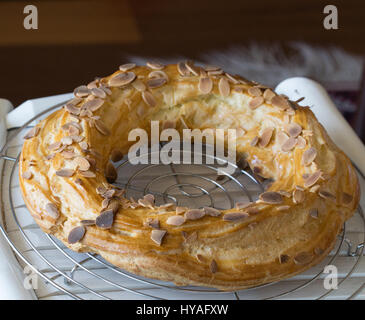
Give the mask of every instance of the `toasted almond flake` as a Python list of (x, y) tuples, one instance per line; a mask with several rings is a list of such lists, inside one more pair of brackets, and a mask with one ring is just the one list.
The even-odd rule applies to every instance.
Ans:
[(302, 265), (307, 264), (311, 262), (313, 258), (312, 254), (311, 254), (307, 252), (302, 252), (298, 254), (294, 257), (294, 260), (295, 264)]
[(185, 64), (186, 68), (195, 76), (198, 76), (199, 74), (195, 66), (194, 67), (194, 62), (192, 61), (186, 61)]
[(271, 102), (272, 98), (275, 97), (275, 93), (270, 89), (269, 88), (265, 90), (263, 94), (264, 99), (268, 102)]
[(115, 215), (118, 212), (120, 205), (118, 200), (112, 199), (109, 203), (107, 207), (107, 210), (112, 210)]
[(60, 153), (65, 159), (74, 159), (72, 158), (76, 157), (76, 153), (72, 151), (65, 150)]
[(160, 246), (165, 235), (166, 235), (166, 231), (164, 230), (152, 230), (151, 235), (151, 240), (155, 242), (156, 244)]
[(281, 147), (282, 151), (287, 152), (291, 151), (295, 146), (297, 142), (297, 139), (292, 137), (290, 137)]
[(99, 133), (100, 132), (102, 135), (106, 135), (106, 136), (110, 134), (110, 131), (109, 130), (104, 123), (100, 120), (94, 120), (95, 127)]
[(83, 220), (81, 220), (80, 223), (84, 226), (90, 226), (95, 225), (95, 220), (87, 219)]
[(235, 206), (235, 208), (239, 210), (244, 209), (252, 205), (254, 203), (249, 201), (248, 201), (246, 202), (237, 202)]
[(101, 204), (102, 209), (104, 209), (108, 207), (110, 200), (111, 199), (106, 198), (104, 199), (103, 200)]
[(313, 208), (309, 210), (309, 214), (312, 218), (317, 219), (318, 217), (318, 210), (317, 208)]
[(83, 141), (79, 143), (80, 148), (83, 150), (87, 150), (88, 148), (88, 143), (85, 141)]
[(167, 82), (169, 78), (168, 78), (167, 74), (163, 71), (153, 71), (149, 73), (148, 78), (162, 78), (166, 79)]
[(36, 126), (29, 130), (23, 138), (27, 140), (33, 138), (37, 136), (40, 130), (40, 128)]
[(111, 95), (112, 93), (112, 92), (109, 87), (105, 86), (100, 86), (100, 90), (101, 88), (107, 95)]
[(294, 123), (290, 123), (285, 126), (285, 130), (289, 135), (290, 136), (295, 138), (300, 135), (302, 131), (302, 127), (298, 124), (293, 122)]
[(178, 72), (179, 72), (181, 76), (189, 76), (190, 72), (188, 68), (187, 70), (186, 64), (183, 62), (179, 62), (177, 65)]
[(134, 72), (127, 72), (125, 73), (119, 73), (111, 78), (108, 83), (109, 86), (112, 87), (119, 87), (124, 86), (130, 84), (134, 79), (135, 81), (136, 76)]
[(73, 244), (78, 242), (81, 241), (85, 234), (86, 230), (84, 226), (80, 226), (73, 228), (70, 232), (68, 236), (68, 242), (69, 244)]
[(274, 128), (269, 127), (269, 128), (264, 129), (259, 140), (259, 146), (261, 147), (265, 147), (269, 144), (273, 134)]
[(204, 65), (204, 70), (207, 72), (212, 71), (216, 71), (222, 69), (218, 66), (212, 65), (206, 65), (205, 67)]
[(90, 110), (92, 112), (96, 111), (97, 110), (104, 104), (104, 100), (99, 98), (94, 98), (94, 99), (86, 101), (83, 105), (82, 108), (84, 108)]
[(228, 73), (225, 73), (225, 75), (228, 79), (228, 80), (234, 84), (238, 84), (239, 82), (235, 77)]
[(85, 97), (89, 95), (90, 93), (90, 91), (88, 87), (84, 85), (77, 87), (74, 91), (74, 95), (79, 98)]
[(311, 137), (313, 135), (313, 131), (309, 130), (303, 130), (302, 133), (303, 137)]
[(158, 219), (156, 218), (147, 218), (145, 222), (144, 221), (144, 226), (155, 229), (159, 229), (160, 228), (160, 224)]
[(282, 96), (274, 96), (271, 100), (272, 105), (281, 109), (285, 109), (289, 108), (289, 104), (287, 100)]
[(168, 209), (173, 207), (175, 205), (172, 203), (166, 203), (161, 205), (160, 204), (159, 209)]
[(74, 161), (80, 171), (88, 171), (90, 168), (90, 164), (88, 160), (86, 158), (82, 157), (77, 157)]
[(99, 80), (95, 79), (97, 80), (91, 81), (91, 82), (87, 84), (87, 88), (90, 89), (97, 88), (99, 83)]
[(273, 204), (279, 204), (283, 202), (283, 200), (281, 194), (277, 192), (270, 191), (268, 192), (261, 193), (259, 197), (263, 202)]
[(146, 65), (150, 68), (156, 70), (161, 70), (165, 67), (162, 63), (156, 62), (147, 62)]
[(346, 204), (350, 204), (352, 201), (353, 200), (353, 196), (345, 192), (343, 192), (342, 195), (342, 203)]
[(307, 166), (311, 164), (315, 159), (317, 155), (317, 150), (313, 147), (312, 147), (308, 149), (303, 153), (302, 160), (302, 164), (305, 166)]
[(60, 148), (62, 144), (61, 143), (60, 141), (53, 143), (49, 145), (48, 144), (48, 149), (51, 150), (55, 150)]
[(196, 220), (202, 218), (205, 214), (204, 210), (196, 209), (191, 209), (187, 211), (186, 211), (184, 215), (186, 220)]
[(114, 190), (116, 189), (110, 189), (106, 190), (104, 194), (102, 196), (105, 198), (111, 199), (114, 195), (116, 191)]
[(253, 96), (256, 97), (258, 97), (262, 95), (262, 93), (261, 89), (255, 86), (254, 87), (250, 87), (248, 90), (248, 93)]
[(304, 201), (305, 197), (305, 193), (301, 190), (294, 190), (293, 193), (293, 199), (294, 203), (299, 204), (297, 203), (302, 203)]
[(176, 214), (180, 214), (184, 213), (187, 209), (184, 207), (176, 207)]
[(47, 203), (45, 207), (45, 213), (54, 219), (58, 219), (60, 215), (59, 211), (56, 205), (52, 203)]
[(71, 114), (75, 115), (79, 115), (80, 113), (80, 109), (78, 108), (74, 105), (70, 103), (67, 103), (64, 107), (66, 111), (70, 113)]
[(136, 64), (132, 63), (125, 63), (127, 64), (120, 65), (119, 68), (121, 71), (125, 72), (132, 69), (136, 67)]
[(304, 183), (304, 187), (307, 188), (311, 187), (312, 186), (318, 181), (322, 174), (323, 173), (319, 170), (312, 174), (306, 179), (305, 179)]
[(76, 106), (82, 101), (84, 100), (81, 98), (76, 97), (72, 99), (67, 102), (71, 104), (75, 106)]
[(212, 77), (223, 74), (224, 72), (221, 68), (220, 70), (208, 71), (207, 74), (208, 76), (212, 76)]
[(218, 85), (220, 94), (221, 95), (224, 97), (225, 97), (229, 96), (230, 92), (230, 85), (227, 79), (223, 78), (221, 78)]
[(31, 171), (24, 171), (22, 174), (22, 178), (28, 180), (30, 180), (31, 179), (33, 175)]
[(87, 178), (92, 178), (96, 177), (96, 174), (91, 171), (80, 171), (79, 174), (84, 177)]
[(146, 90), (146, 86), (141, 80), (137, 79), (132, 83), (132, 86), (137, 90), (141, 92), (145, 91)]
[(210, 207), (205, 207), (203, 208), (205, 215), (213, 216), (216, 217), (214, 216), (218, 216), (222, 213), (220, 211), (214, 208)]
[(105, 170), (105, 174), (106, 180), (110, 183), (111, 183), (115, 182), (118, 176), (117, 172), (115, 168), (112, 163), (108, 162), (108, 163)]
[(210, 93), (213, 87), (213, 82), (211, 78), (209, 77), (202, 77), (201, 79), (200, 77), (198, 88), (199, 86), (199, 90), (204, 94), (206, 94)]
[(324, 199), (330, 200), (332, 201), (336, 201), (336, 196), (331, 193), (331, 192), (324, 190), (320, 190), (318, 194), (320, 194), (318, 195)]
[(305, 148), (306, 144), (306, 140), (301, 136), (298, 136), (297, 138), (297, 142), (296, 147), (301, 149)]
[(288, 192), (284, 190), (281, 190), (277, 192), (281, 194), (281, 195), (286, 197), (289, 198), (291, 197), (291, 193)]
[(281, 131), (279, 132), (278, 132), (276, 136), (277, 138), (277, 140), (280, 146), (282, 146), (289, 138), (287, 134), (285, 132)]
[(154, 207), (153, 203), (152, 203), (149, 201), (145, 199), (139, 199), (138, 202), (138, 204), (142, 206), (143, 207), (147, 208), (154, 209)]
[(167, 80), (164, 78), (152, 78), (147, 81), (147, 86), (151, 89), (157, 88), (162, 86), (167, 83)]
[(110, 159), (114, 162), (118, 162), (118, 161), (122, 160), (124, 155), (123, 154), (119, 149), (114, 149), (111, 153)]
[(289, 256), (285, 254), (281, 254), (279, 257), (279, 260), (280, 264), (283, 264), (288, 262), (290, 258)]
[(258, 97), (256, 97), (252, 99), (249, 103), (249, 105), (250, 109), (254, 110), (255, 109), (262, 105), (264, 102), (264, 98), (260, 96)]
[(286, 205), (282, 205), (284, 206), (280, 206), (276, 208), (278, 212), (279, 211), (285, 211), (291, 208), (289, 207), (291, 206)]
[(319, 190), (320, 186), (321, 185), (316, 185), (312, 187), (312, 189), (311, 187), (309, 191), (312, 193), (315, 193)]
[(256, 146), (259, 140), (259, 138), (260, 137), (256, 136), (251, 140), (250, 145), (252, 146)]
[(91, 94), (96, 97), (101, 99), (105, 99), (106, 97), (106, 93), (103, 89), (99, 88), (92, 88), (91, 90)]
[(166, 221), (167, 224), (171, 225), (178, 226), (182, 225), (185, 221), (185, 218), (183, 216), (177, 215), (173, 215), (175, 216), (170, 216)]
[(114, 220), (114, 214), (113, 210), (107, 210), (105, 211), (104, 211), (97, 217), (95, 222), (97, 227), (104, 229), (109, 229), (112, 227)]
[(218, 266), (215, 260), (213, 259), (211, 262), (209, 268), (210, 266), (210, 270), (212, 273), (216, 273), (218, 270)]
[(75, 171), (72, 169), (61, 169), (56, 171), (56, 175), (62, 177), (72, 177), (74, 175)]
[(151, 93), (147, 91), (143, 91), (142, 94), (142, 98), (145, 103), (149, 106), (151, 107), (155, 107), (156, 105), (156, 101), (154, 97)]
[(243, 219), (249, 217), (249, 214), (246, 212), (232, 212), (224, 214), (223, 219), (225, 221), (235, 221)]

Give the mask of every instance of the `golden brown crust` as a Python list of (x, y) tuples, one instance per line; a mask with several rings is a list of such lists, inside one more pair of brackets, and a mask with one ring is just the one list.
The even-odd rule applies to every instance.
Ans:
[[(45, 232), (53, 234), (73, 250), (98, 253), (112, 263), (136, 274), (158, 279), (172, 281), (179, 285), (200, 285), (229, 290), (251, 287), (286, 278), (305, 270), (321, 261), (332, 248), (345, 220), (351, 217), (358, 204), (360, 195), (356, 173), (350, 161), (343, 152), (336, 147), (308, 107), (300, 107), (281, 96), (274, 95), (270, 90), (240, 78), (227, 75), (212, 66), (205, 70), (190, 63), (178, 65), (139, 67), (117, 72), (110, 76), (89, 84), (89, 88), (99, 88), (90, 94), (90, 89), (80, 88), (75, 94), (83, 97), (64, 108), (53, 113), (41, 122), (25, 142), (20, 159), (19, 177), (22, 193), (26, 204), (35, 220)], [(114, 158), (126, 153), (133, 142), (126, 141), (129, 131), (136, 127), (148, 129), (150, 120), (175, 121), (178, 129), (186, 125), (190, 128), (238, 128), (244, 133), (237, 140), (237, 151), (245, 155), (250, 166), (263, 177), (275, 180), (267, 191), (272, 193), (261, 195), (260, 199), (246, 208), (225, 210), (216, 216), (205, 215), (198, 220), (186, 220), (183, 224), (174, 226), (165, 222), (177, 213), (174, 208), (167, 208), (165, 213), (157, 214), (158, 208), (138, 205), (120, 195), (113, 195), (114, 209), (103, 192), (112, 188), (104, 176), (112, 152)], [(70, 231), (81, 224), (81, 220), (95, 220), (107, 205), (117, 211), (111, 228), (103, 229), (92, 224), (85, 226), (86, 234), (76, 232), (69, 239)], [(158, 219), (159, 226), (166, 234), (156, 231), (152, 241), (153, 219)], [(246, 213), (245, 218), (233, 220), (237, 212)], [(109, 167), (108, 180), (113, 179), (113, 170)]]

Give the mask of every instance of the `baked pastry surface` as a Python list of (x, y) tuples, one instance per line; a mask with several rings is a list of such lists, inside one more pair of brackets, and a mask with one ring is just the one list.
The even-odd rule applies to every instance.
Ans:
[[(302, 107), (268, 88), (237, 76), (232, 76), (213, 66), (203, 68), (188, 62), (165, 66), (149, 62), (147, 66), (123, 65), (116, 73), (75, 89), (75, 98), (42, 121), (27, 134), (20, 158), (19, 177), (24, 200), (32, 215), (43, 231), (54, 235), (74, 251), (98, 253), (111, 263), (138, 275), (174, 282), (178, 285), (201, 285), (227, 290), (237, 290), (280, 280), (301, 272), (320, 262), (330, 252), (345, 221), (352, 216), (359, 202), (359, 187), (356, 173), (349, 159), (331, 140), (308, 107)], [(137, 201), (125, 198), (123, 192), (111, 184), (117, 176), (111, 160), (118, 161), (134, 142), (128, 141), (128, 134), (134, 128), (149, 129), (151, 120), (160, 120), (162, 127), (191, 128), (207, 128), (238, 129), (237, 151), (257, 175), (273, 181), (256, 202), (241, 204), (228, 210), (176, 208), (168, 205), (156, 206), (151, 195)]]

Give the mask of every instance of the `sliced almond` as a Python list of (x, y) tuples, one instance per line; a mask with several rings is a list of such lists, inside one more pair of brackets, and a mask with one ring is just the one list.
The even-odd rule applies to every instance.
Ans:
[(227, 79), (223, 78), (221, 78), (218, 85), (219, 91), (221, 96), (225, 97), (229, 96), (230, 92), (230, 85)]
[(270, 128), (271, 127), (264, 129), (264, 130), (261, 135), (259, 142), (259, 146), (261, 147), (265, 147), (269, 144), (273, 134), (274, 128)]
[(211, 78), (209, 77), (202, 77), (201, 79), (200, 77), (198, 88), (199, 86), (199, 90), (204, 94), (206, 94), (210, 93), (213, 87), (213, 82)]
[(90, 91), (88, 87), (84, 85), (77, 87), (74, 91), (74, 95), (79, 98), (85, 97), (89, 95), (90, 93)]
[(166, 235), (166, 231), (164, 230), (152, 230), (151, 235), (151, 240), (155, 242), (156, 244), (160, 246), (165, 235)]
[(276, 136), (277, 138), (277, 140), (280, 146), (281, 146), (285, 143), (286, 143), (289, 138), (288, 135), (284, 132), (283, 131), (279, 131)]
[(235, 77), (228, 73), (225, 73), (225, 75), (228, 79), (228, 80), (234, 84), (238, 84), (239, 82)]
[(84, 226), (90, 226), (95, 225), (95, 220), (87, 219), (83, 220), (81, 220), (80, 223)]
[(258, 97), (262, 95), (262, 93), (261, 89), (255, 86), (256, 87), (251, 87), (248, 89), (248, 93), (253, 96), (256, 97)]
[(66, 159), (72, 159), (76, 157), (76, 153), (72, 151), (66, 150), (65, 150), (61, 152), (61, 155)]
[(109, 130), (104, 123), (100, 120), (96, 120), (94, 121), (95, 127), (97, 130), (97, 131), (101, 133), (101, 134), (106, 136), (110, 134), (110, 131)]
[(297, 203), (302, 203), (304, 201), (305, 197), (305, 193), (301, 190), (294, 190), (293, 193), (293, 199), (294, 203), (299, 204)]
[(145, 103), (149, 106), (151, 107), (155, 107), (157, 102), (156, 101), (154, 97), (151, 93), (147, 91), (143, 91), (142, 94), (142, 98)]
[(104, 229), (109, 229), (112, 227), (114, 220), (114, 214), (113, 210), (107, 210), (103, 212), (96, 218), (95, 222), (97, 227)]
[(150, 68), (156, 70), (162, 70), (165, 66), (163, 64), (156, 62), (147, 62), (146, 65)]
[(190, 72), (186, 66), (187, 65), (183, 62), (179, 62), (177, 65), (178, 72), (179, 72), (181, 76), (189, 76)]
[(270, 192), (265, 192), (261, 194), (260, 195), (259, 197), (263, 202), (273, 204), (279, 204), (283, 202), (283, 201), (282, 197), (280, 193), (276, 192), (268, 191)]
[(106, 93), (103, 89), (99, 88), (92, 88), (91, 90), (91, 94), (96, 97), (101, 99), (105, 99), (106, 97)]
[(47, 203), (45, 207), (46, 214), (48, 215), (54, 219), (58, 219), (60, 215), (59, 211), (56, 205), (52, 203)]
[(74, 105), (70, 103), (67, 103), (64, 107), (66, 111), (70, 113), (71, 114), (75, 115), (79, 115), (80, 113), (80, 109), (78, 108)]
[(186, 211), (184, 215), (186, 220), (196, 220), (202, 218), (205, 214), (206, 213), (202, 210), (198, 209), (191, 209), (187, 211)]
[(29, 130), (23, 138), (27, 140), (37, 136), (40, 130), (40, 128), (36, 126)]
[(96, 177), (96, 174), (91, 171), (80, 171), (79, 174), (84, 177), (87, 178), (92, 178)]
[(304, 183), (304, 187), (307, 188), (311, 187), (312, 186), (318, 181), (322, 174), (323, 173), (319, 170), (312, 174), (306, 179), (305, 179)]
[(286, 131), (289, 135), (290, 136), (295, 138), (300, 135), (302, 131), (302, 127), (298, 124), (293, 122), (286, 125), (285, 128)]
[(176, 214), (180, 214), (184, 213), (187, 209), (184, 207), (176, 207)]
[(141, 92), (145, 91), (146, 90), (146, 86), (141, 80), (137, 79), (132, 83), (132, 86), (137, 90)]
[(77, 157), (74, 161), (80, 171), (86, 171), (90, 169), (90, 164), (88, 160), (86, 158), (82, 157)]
[(212, 273), (216, 273), (218, 270), (218, 266), (215, 260), (213, 259), (211, 262), (209, 268), (210, 266), (210, 270)]
[(179, 215), (173, 215), (175, 216), (170, 216), (166, 221), (167, 224), (171, 225), (178, 226), (182, 225), (185, 221), (184, 217)]
[(151, 89), (157, 88), (162, 86), (167, 83), (167, 80), (164, 78), (152, 78), (147, 81), (147, 86)]
[(75, 171), (72, 169), (61, 169), (56, 171), (56, 175), (62, 177), (72, 177), (74, 175)]
[(251, 140), (250, 145), (252, 146), (256, 146), (259, 141), (259, 137), (257, 136), (256, 136)]
[(186, 61), (185, 64), (186, 68), (195, 76), (198, 76), (199, 74), (195, 66), (194, 67), (194, 63), (191, 61)]
[(278, 211), (285, 211), (290, 209), (290, 206), (286, 205), (282, 205), (284, 206), (280, 206), (275, 209)]
[(121, 71), (125, 72), (132, 69), (136, 67), (136, 64), (132, 63), (128, 63), (126, 64), (120, 65), (119, 68)]
[(56, 150), (60, 148), (62, 144), (59, 140), (58, 142), (53, 143), (49, 145), (48, 144), (48, 149), (51, 150)]
[(313, 147), (312, 147), (308, 149), (303, 153), (302, 160), (302, 164), (306, 166), (310, 165), (315, 159), (317, 155), (317, 150)]
[(84, 226), (80, 226), (73, 228), (70, 232), (68, 236), (68, 242), (69, 244), (73, 244), (78, 242), (81, 241), (85, 234), (86, 230)]
[(255, 109), (262, 105), (264, 102), (264, 98), (260, 96), (258, 97), (256, 97), (252, 99), (249, 103), (249, 105), (250, 109), (254, 110)]
[(288, 101), (284, 97), (280, 96), (274, 96), (271, 100), (272, 105), (279, 108), (284, 110), (290, 107)]
[(296, 138), (290, 137), (281, 147), (282, 151), (287, 152), (291, 151), (296, 145), (297, 141)]
[(127, 85), (133, 81), (136, 77), (135, 73), (131, 72), (128, 72), (124, 73), (119, 73), (111, 78), (108, 83), (109, 86), (112, 87), (119, 87)]
[(158, 71), (153, 71), (149, 73), (148, 78), (162, 78), (166, 79), (167, 82), (168, 80), (169, 79), (167, 75), (164, 71), (160, 71), (160, 70)]
[(249, 217), (249, 214), (245, 212), (232, 212), (224, 214), (223, 219), (225, 221), (235, 221), (247, 218)]
[(275, 98), (275, 93), (270, 89), (266, 89), (263, 94), (264, 99), (268, 102), (271, 102), (271, 100), (274, 96)]
[(248, 201), (246, 202), (237, 202), (235, 206), (235, 208), (239, 210), (247, 208), (253, 204), (252, 202)]
[(214, 208), (210, 207), (205, 207), (203, 208), (205, 215), (213, 216), (216, 217), (214, 216), (218, 216), (222, 213), (220, 211)]
[(89, 100), (84, 103), (82, 107), (91, 111), (92, 112), (96, 111), (97, 110), (104, 104), (104, 100), (99, 98), (94, 98), (96, 99)]
[(159, 229), (160, 228), (160, 224), (158, 219), (156, 218), (152, 219), (154, 218), (147, 218), (144, 224), (147, 228), (148, 227), (155, 229)]
[(297, 138), (297, 142), (296, 147), (301, 149), (305, 148), (306, 144), (306, 140), (301, 136), (298, 136)]

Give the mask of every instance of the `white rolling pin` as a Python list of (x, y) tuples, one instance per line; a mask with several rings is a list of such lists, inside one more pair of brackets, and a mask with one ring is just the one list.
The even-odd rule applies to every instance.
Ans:
[(287, 96), (294, 101), (302, 97), (306, 98), (299, 103), (301, 106), (310, 106), (312, 110), (320, 122), (325, 128), (332, 139), (349, 157), (355, 164), (364, 176), (365, 174), (365, 146), (333, 103), (325, 89), (317, 82), (307, 78), (301, 77), (294, 77), (282, 81), (276, 88), (276, 92)]

